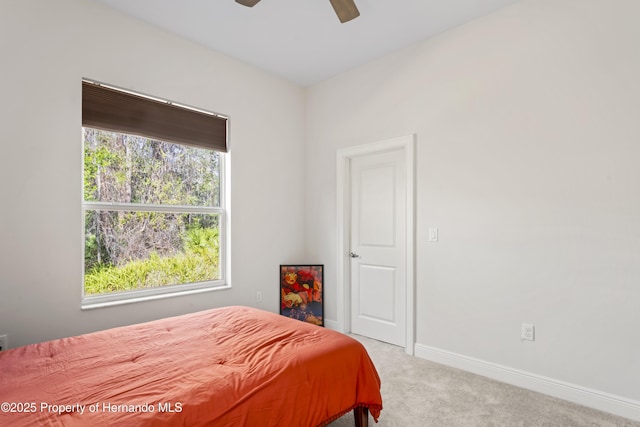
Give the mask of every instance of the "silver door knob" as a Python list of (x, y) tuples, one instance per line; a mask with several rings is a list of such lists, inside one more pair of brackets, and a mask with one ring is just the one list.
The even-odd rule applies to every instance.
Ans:
[(357, 254), (351, 251), (349, 254), (350, 257), (353, 258), (360, 258), (360, 255)]

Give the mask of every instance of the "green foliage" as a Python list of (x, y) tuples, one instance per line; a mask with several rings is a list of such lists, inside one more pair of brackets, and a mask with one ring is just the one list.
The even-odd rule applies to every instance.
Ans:
[(101, 146), (93, 150), (85, 140), (84, 173), (84, 194), (86, 202), (96, 200), (96, 196), (98, 188), (95, 178), (101, 168), (106, 168), (116, 166), (121, 162), (119, 155), (110, 151), (107, 147)]
[(218, 279), (219, 236), (218, 229), (202, 228), (194, 228), (187, 231), (184, 241), (184, 251), (169, 257), (161, 257), (156, 252), (152, 252), (147, 260), (132, 260), (122, 266), (102, 265), (96, 265), (85, 274), (85, 294), (87, 295), (138, 289), (177, 284), (191, 283)]
[(200, 256), (206, 259), (217, 260), (219, 253), (219, 232), (217, 228), (193, 228), (187, 231), (184, 248), (186, 253)]
[[(180, 206), (215, 207), (219, 205), (220, 181), (220, 157), (216, 151), (159, 141), (143, 137), (85, 127), (83, 131), (84, 137), (84, 201), (89, 202), (85, 206), (85, 294), (93, 294), (209, 280), (218, 278), (219, 250), (218, 213), (186, 213)], [(177, 206), (176, 211), (138, 209), (137, 205), (163, 207), (170, 205)], [(92, 202), (113, 203), (116, 208), (111, 210), (102, 206), (92, 207)]]
[(97, 258), (98, 246), (96, 235), (90, 233), (86, 233), (85, 238), (85, 262), (89, 262)]

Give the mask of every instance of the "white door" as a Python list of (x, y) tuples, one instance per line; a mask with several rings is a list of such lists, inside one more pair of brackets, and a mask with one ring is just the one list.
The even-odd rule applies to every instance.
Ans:
[(407, 196), (405, 153), (401, 148), (385, 152), (351, 157), (350, 174), (350, 217), (351, 325), (351, 332), (404, 347), (406, 344), (406, 334), (407, 244), (406, 240), (407, 230), (406, 200)]

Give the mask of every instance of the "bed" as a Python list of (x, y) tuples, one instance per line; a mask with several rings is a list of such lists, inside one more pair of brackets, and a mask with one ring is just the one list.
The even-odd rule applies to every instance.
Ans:
[(369, 412), (377, 423), (382, 406), (379, 376), (364, 347), (356, 340), (340, 333), (254, 308), (235, 306), (215, 309), (21, 347), (0, 353), (0, 425), (23, 426), (91, 426), (104, 425), (139, 426), (323, 426), (353, 410), (356, 425), (366, 426)]

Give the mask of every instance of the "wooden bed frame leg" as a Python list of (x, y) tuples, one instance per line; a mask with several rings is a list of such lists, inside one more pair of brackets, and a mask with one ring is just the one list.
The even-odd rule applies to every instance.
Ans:
[(353, 411), (355, 422), (355, 426), (358, 427), (368, 427), (368, 409), (364, 407), (357, 407), (353, 409)]

